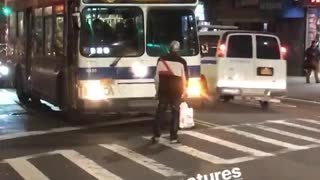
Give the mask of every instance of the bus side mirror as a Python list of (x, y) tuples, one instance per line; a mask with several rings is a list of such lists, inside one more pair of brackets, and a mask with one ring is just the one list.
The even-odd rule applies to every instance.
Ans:
[(81, 27), (81, 21), (80, 12), (76, 12), (72, 14), (72, 17), (74, 26), (80, 29)]

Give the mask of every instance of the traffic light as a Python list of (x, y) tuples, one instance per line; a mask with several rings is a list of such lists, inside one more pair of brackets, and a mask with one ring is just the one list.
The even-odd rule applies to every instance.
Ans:
[(1, 13), (5, 16), (10, 16), (12, 12), (11, 8), (10, 8), (7, 6), (3, 6), (1, 9)]

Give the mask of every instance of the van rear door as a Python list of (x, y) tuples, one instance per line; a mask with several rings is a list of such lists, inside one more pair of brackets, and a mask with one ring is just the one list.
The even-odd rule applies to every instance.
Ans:
[(217, 48), (221, 36), (219, 35), (208, 34), (204, 35), (200, 35), (199, 38), (201, 46), (201, 74), (205, 75), (207, 86), (209, 93), (214, 93), (216, 89), (217, 75), (217, 66), (216, 68), (217, 61), (216, 56)]
[(254, 54), (253, 47), (253, 35), (248, 33), (230, 33), (226, 38), (226, 44), (222, 44), (227, 47), (225, 53), (224, 51), (223, 57), (219, 58), (218, 63), (218, 87), (244, 88), (246, 88), (248, 84), (252, 81), (253, 73), (254, 73), (253, 68), (254, 70), (253, 61)]
[(254, 63), (254, 77), (256, 85), (260, 88), (271, 89), (286, 89), (286, 81), (287, 73), (286, 69), (287, 69), (286, 61), (282, 59), (281, 48), (280, 41), (278, 37), (272, 35), (260, 34), (255, 35), (256, 57)]

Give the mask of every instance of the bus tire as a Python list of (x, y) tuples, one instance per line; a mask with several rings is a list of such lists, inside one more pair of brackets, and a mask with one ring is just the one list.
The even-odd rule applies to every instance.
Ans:
[(29, 100), (30, 96), (26, 93), (23, 91), (23, 87), (22, 76), (20, 72), (20, 71), (17, 70), (15, 74), (14, 84), (16, 91), (17, 96), (20, 102), (20, 103), (25, 104), (27, 104)]

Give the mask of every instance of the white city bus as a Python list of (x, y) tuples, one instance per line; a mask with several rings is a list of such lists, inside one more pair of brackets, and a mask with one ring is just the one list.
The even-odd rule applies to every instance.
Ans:
[(200, 73), (200, 58), (196, 22), (194, 13), (198, 0), (65, 0), (24, 0), (23, 4), (20, 0), (10, 0), (9, 3), (13, 10), (13, 14), (10, 18), (10, 40), (15, 49), (13, 59), (17, 62), (15, 84), (18, 96), (21, 102), (44, 100), (58, 106), (63, 110), (98, 111), (112, 110), (116, 108), (121, 109), (140, 106), (149, 106), (155, 103), (155, 88), (154, 83), (155, 67), (159, 56), (166, 54), (171, 41), (178, 40), (181, 44), (181, 55), (188, 63), (190, 76), (188, 90), (189, 100), (201, 101)]

